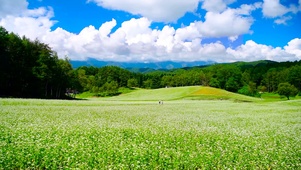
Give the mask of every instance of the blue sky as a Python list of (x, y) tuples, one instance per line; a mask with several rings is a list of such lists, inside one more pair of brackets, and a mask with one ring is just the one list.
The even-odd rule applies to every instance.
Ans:
[(211, 61), (222, 62), (267, 60), (282, 61), (290, 61), (301, 60), (301, 0), (253, 0), (249, 1), (235, 0), (175, 0), (166, 2), (159, 0), (67, 0), (0, 0), (0, 25), (11, 31), (23, 36), (24, 35), (34, 40), (36, 38), (52, 47), (58, 54), (62, 58), (66, 56), (72, 60), (84, 60), (91, 58), (108, 61), (165, 61), (169, 60), (178, 61)]

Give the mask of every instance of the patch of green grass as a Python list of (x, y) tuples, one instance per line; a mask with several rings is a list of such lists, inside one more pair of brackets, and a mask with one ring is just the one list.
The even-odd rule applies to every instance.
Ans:
[(125, 101), (93, 100), (72, 101), (68, 100), (1, 99), (0, 100), (0, 169), (299, 169), (301, 165), (301, 129), (300, 100), (273, 102), (238, 103), (233, 101), (203, 100), (179, 100), (167, 101), (162, 105), (158, 105), (156, 101)]
[(239, 94), (230, 92), (225, 90), (220, 89), (211, 87), (202, 86), (198, 90), (186, 97), (187, 99), (200, 100), (231, 100), (245, 102), (250, 102), (259, 101), (260, 99)]
[[(280, 96), (276, 93), (262, 93), (260, 98), (256, 97), (252, 97), (230, 92), (225, 90), (211, 87), (203, 86), (188, 86), (184, 87), (165, 88), (157, 89), (141, 89), (137, 88), (133, 89), (129, 88), (120, 88), (119, 91), (120, 95), (112, 97), (104, 98), (95, 97), (94, 93), (87, 92), (77, 95), (77, 98), (94, 98), (97, 100), (104, 100), (127, 101), (148, 101), (169, 100), (187, 99), (194, 100), (229, 100), (241, 102), (263, 102), (261, 101), (269, 102), (282, 101), (286, 101), (287, 99), (286, 97)], [(301, 96), (297, 96), (295, 97), (290, 97), (291, 100), (301, 99)]]
[(89, 92), (84, 92), (79, 94), (78, 95), (77, 93), (76, 98), (78, 98), (82, 99), (95, 97), (95, 93)]
[(125, 94), (130, 93), (140, 88), (132, 88), (122, 87), (118, 89), (118, 92), (121, 94)]
[(149, 101), (168, 100), (174, 100), (181, 99), (187, 96), (196, 91), (201, 87), (199, 86), (190, 86), (188, 87), (166, 88), (156, 89), (140, 89), (136, 91), (126, 94), (118, 96), (113, 97), (108, 100), (130, 101)]
[[(93, 98), (98, 98), (97, 96), (98, 94), (90, 92), (84, 92), (82, 93), (78, 94), (77, 93), (76, 98), (82, 99)], [(123, 88), (119, 88), (118, 91), (119, 94), (126, 94), (132, 92), (136, 90), (135, 88), (129, 88), (121, 87)]]
[[(158, 89), (133, 89), (123, 88), (119, 90), (120, 95), (104, 99), (102, 98), (96, 98), (99, 100), (104, 100), (127, 101), (144, 101), (173, 100), (183, 99), (198, 100), (232, 100), (236, 101), (249, 102), (260, 101), (260, 98), (251, 97), (235, 93), (229, 92), (228, 91), (216, 88), (203, 86), (187, 86), (183, 87), (164, 88)], [(92, 93), (87, 93), (90, 94)]]
[(151, 101), (166, 100), (164, 101), (184, 99), (191, 100), (230, 100), (247, 102), (260, 101), (260, 99), (259, 98), (251, 97), (235, 93), (229, 92), (225, 90), (210, 87), (198, 86), (189, 86), (185, 87), (164, 88), (158, 89), (139, 89), (130, 93), (117, 96), (111, 98), (108, 100), (130, 101)]
[[(261, 96), (262, 99), (264, 99), (264, 101), (269, 102), (281, 101), (285, 101), (288, 99), (284, 96), (280, 96), (279, 94), (275, 93), (262, 93)], [(300, 95), (299, 97), (298, 95), (294, 97), (290, 97), (290, 100), (296, 100), (300, 99)]]

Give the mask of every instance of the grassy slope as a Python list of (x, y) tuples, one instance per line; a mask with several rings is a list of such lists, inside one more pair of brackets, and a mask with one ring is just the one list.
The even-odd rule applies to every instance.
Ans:
[(187, 97), (187, 98), (194, 99), (199, 99), (197, 100), (204, 99), (212, 99), (225, 100), (244, 101), (250, 102), (253, 101), (259, 101), (260, 99), (243, 95), (235, 93), (230, 92), (225, 90), (220, 89), (211, 87), (202, 87), (197, 91), (188, 96)]
[(107, 99), (110, 100), (114, 100), (133, 101), (149, 101), (168, 100), (172, 100), (181, 99), (199, 90), (201, 88), (198, 86), (192, 86), (188, 87), (183, 87), (171, 88), (151, 89), (153, 90), (147, 89), (140, 89), (136, 91), (130, 92), (132, 93), (125, 94), (118, 96), (110, 98)]
[(223, 100), (248, 101), (257, 101), (261, 99), (246, 96), (238, 94), (215, 88), (210, 87), (196, 86), (189, 86), (187, 87), (165, 88), (150, 90), (144, 89), (140, 89), (127, 94), (125, 94), (118, 96), (110, 98), (106, 98), (105, 100), (110, 100), (133, 101), (148, 101), (169, 100), (187, 99), (198, 100), (210, 100), (214, 99)]
[[(263, 93), (261, 98), (252, 97), (239, 94), (230, 92), (225, 90), (211, 87), (201, 86), (188, 86), (186, 87), (163, 88), (159, 89), (141, 89), (131, 90), (126, 93), (122, 95), (109, 98), (104, 98), (104, 100), (127, 101), (147, 101), (170, 100), (177, 100), (181, 99), (192, 100), (228, 100), (244, 102), (269, 102), (284, 101), (288, 100), (284, 97), (280, 97), (278, 94), (270, 93)], [(300, 95), (295, 97), (291, 97), (292, 100), (296, 99), (300, 99)]]

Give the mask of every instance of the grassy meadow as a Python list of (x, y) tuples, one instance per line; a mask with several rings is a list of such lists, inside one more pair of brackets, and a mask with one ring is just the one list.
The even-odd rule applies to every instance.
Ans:
[[(150, 90), (138, 90), (120, 96), (102, 99), (70, 100), (7, 99), (0, 99), (0, 169), (301, 169), (301, 100), (280, 101), (264, 102), (264, 99), (251, 98), (207, 87), (182, 87), (177, 88)], [(163, 105), (158, 105), (158, 100), (165, 100)]]

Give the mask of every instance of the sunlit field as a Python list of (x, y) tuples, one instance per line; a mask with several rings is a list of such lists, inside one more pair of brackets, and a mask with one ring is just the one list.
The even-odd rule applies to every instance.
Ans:
[[(0, 99), (0, 169), (70, 169), (74, 168), (85, 169), (228, 169), (301, 169), (301, 100), (269, 102), (243, 102), (235, 100), (190, 100), (186, 99), (170, 100), (165, 100), (163, 105), (159, 105), (157, 100), (141, 101), (131, 101), (119, 100), (114, 100), (79, 100), (75, 101), (59, 100), (15, 99)], [(199, 91), (190, 89), (192, 94)]]

